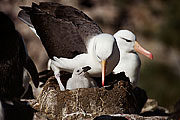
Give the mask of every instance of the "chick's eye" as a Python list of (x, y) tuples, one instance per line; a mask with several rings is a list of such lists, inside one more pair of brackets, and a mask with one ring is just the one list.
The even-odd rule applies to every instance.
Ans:
[(79, 72), (79, 70), (76, 71)]

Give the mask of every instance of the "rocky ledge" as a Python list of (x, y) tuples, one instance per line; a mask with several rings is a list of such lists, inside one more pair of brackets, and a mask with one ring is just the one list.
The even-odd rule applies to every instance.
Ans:
[[(95, 117), (103, 115), (122, 114), (136, 114), (140, 112), (143, 106), (147, 99), (147, 98), (146, 94), (141, 89), (137, 91), (141, 91), (139, 95), (136, 94), (137, 90), (133, 91), (132, 87), (128, 79), (128, 78), (125, 77), (123, 73), (122, 73), (118, 75), (116, 81), (115, 79), (111, 86), (98, 88), (84, 88), (72, 90), (60, 91), (57, 83), (54, 77), (49, 78), (44, 87), (42, 92), (38, 98), (37, 100), (30, 101), (30, 105), (42, 115), (48, 118), (49, 119), (58, 119), (62, 120), (73, 119), (95, 119), (93, 118), (100, 119)], [(141, 93), (144, 93), (143, 95), (141, 98)], [(141, 102), (138, 101), (142, 98)], [(37, 116), (39, 116), (38, 113)]]
[[(37, 99), (25, 100), (32, 108), (36, 110), (33, 116), (33, 120), (83, 120), (118, 120), (124, 120), (129, 119), (142, 120), (147, 119), (156, 120), (160, 119), (163, 120), (167, 119), (168, 114), (162, 114), (162, 108), (157, 107), (158, 105), (156, 102), (152, 102), (152, 100), (147, 100), (146, 92), (138, 87), (133, 89), (130, 83), (128, 78), (126, 77), (124, 73), (121, 73), (116, 76), (111, 77), (108, 79), (113, 78), (113, 83), (110, 79), (111, 82), (108, 87), (94, 88), (84, 88), (72, 90), (60, 91), (57, 83), (55, 77), (50, 77), (47, 81), (40, 95)], [(157, 104), (150, 105), (150, 109), (154, 105), (153, 109), (149, 110), (149, 104), (151, 103), (155, 103)], [(145, 112), (140, 113), (145, 103), (146, 104), (143, 110)], [(157, 116), (161, 114), (163, 116)]]

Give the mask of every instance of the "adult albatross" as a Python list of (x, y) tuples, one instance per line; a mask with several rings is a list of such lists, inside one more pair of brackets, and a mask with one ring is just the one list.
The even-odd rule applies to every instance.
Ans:
[(31, 27), (34, 27), (44, 46), (49, 56), (52, 60), (51, 67), (60, 86), (62, 84), (60, 80), (60, 70), (68, 71), (72, 73), (75, 68), (79, 68), (85, 66), (90, 66), (91, 70), (88, 71), (91, 76), (96, 77), (100, 77), (102, 74), (102, 86), (104, 86), (105, 75), (107, 75), (112, 72), (112, 71), (119, 61), (119, 50), (116, 41), (113, 36), (109, 34), (103, 33), (99, 26), (90, 18), (85, 14), (81, 11), (75, 8), (70, 6), (66, 6), (61, 4), (48, 2), (42, 2), (38, 5), (33, 2), (31, 7), (26, 7), (24, 6), (20, 8), (24, 9), (18, 15), (20, 19), (26, 23)]
[(146, 50), (142, 47), (141, 47), (139, 43), (137, 42), (136, 37), (131, 31), (127, 30), (120, 30), (114, 34), (114, 36), (116, 39), (118, 46), (119, 47), (121, 56), (120, 57), (120, 61), (116, 67), (114, 68), (113, 72), (116, 74), (124, 71), (127, 77), (129, 77), (130, 81), (134, 87), (135, 87), (139, 78), (140, 72), (141, 61), (137, 53), (135, 52), (138, 52), (152, 60), (153, 58), (152, 53)]

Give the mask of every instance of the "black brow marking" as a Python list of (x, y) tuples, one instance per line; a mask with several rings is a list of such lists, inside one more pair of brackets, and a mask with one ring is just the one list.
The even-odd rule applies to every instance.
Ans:
[(122, 37), (120, 38), (127, 41), (125, 42), (132, 42), (132, 41)]

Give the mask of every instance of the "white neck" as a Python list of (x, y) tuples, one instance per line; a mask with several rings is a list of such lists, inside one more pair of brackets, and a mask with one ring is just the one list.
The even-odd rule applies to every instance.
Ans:
[(137, 53), (133, 52), (135, 53), (128, 53), (121, 50), (120, 51), (120, 61), (113, 71), (116, 74), (124, 71), (127, 77), (129, 77), (130, 81), (135, 84), (136, 84), (137, 80), (139, 79), (139, 75), (141, 63), (140, 59)]

